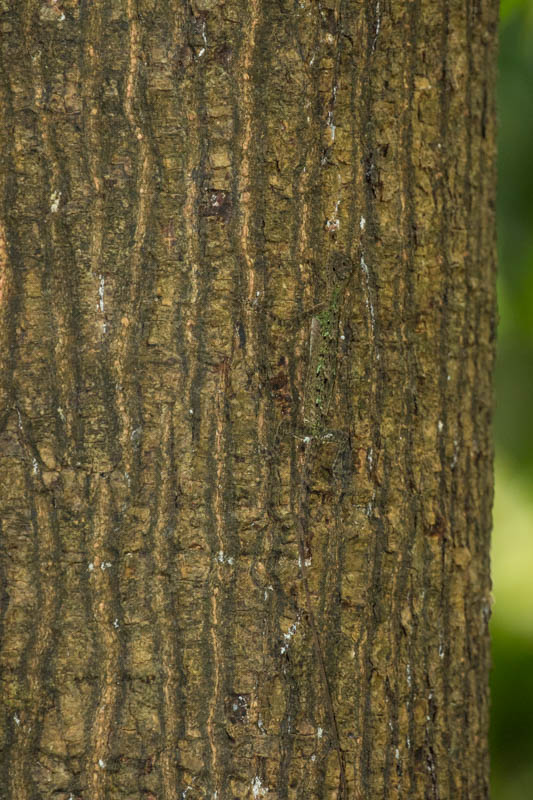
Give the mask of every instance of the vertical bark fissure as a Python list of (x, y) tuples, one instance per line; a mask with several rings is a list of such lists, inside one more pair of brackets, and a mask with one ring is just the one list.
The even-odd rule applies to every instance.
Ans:
[(170, 534), (167, 516), (169, 483), (176, 465), (169, 461), (169, 444), (172, 420), (172, 407), (168, 404), (162, 404), (158, 428), (160, 439), (157, 458), (154, 469), (155, 494), (151, 510), (151, 518), (147, 538), (147, 551), (151, 554), (145, 582), (153, 587), (153, 599), (148, 594), (146, 602), (150, 612), (153, 629), (153, 657), (158, 685), (159, 706), (158, 711), (162, 742), (160, 757), (161, 761), (161, 793), (169, 800), (176, 800), (178, 783), (173, 754), (174, 743), (176, 739), (176, 723), (179, 718), (179, 714), (172, 689), (172, 675), (175, 667), (174, 644), (174, 629), (168, 592), (166, 588), (168, 569), (168, 551), (166, 543)]
[[(138, 73), (142, 56), (142, 34), (138, 11), (137, 0), (127, 0), (127, 14), (129, 30), (127, 75), (123, 101), (125, 116), (138, 144), (138, 171), (136, 187), (137, 205), (134, 221), (134, 232), (129, 264), (127, 288), (127, 302), (124, 309), (124, 316), (121, 320), (116, 342), (112, 342), (116, 348), (114, 361), (116, 402), (119, 409), (122, 423), (120, 439), (127, 473), (131, 472), (131, 462), (127, 456), (131, 442), (132, 426), (130, 408), (131, 400), (124, 388), (125, 368), (133, 362), (126, 357), (136, 350), (133, 343), (133, 337), (141, 312), (141, 299), (143, 288), (141, 281), (141, 269), (151, 207), (154, 199), (154, 160), (149, 139), (150, 130), (143, 119), (147, 114), (146, 104), (141, 104), (138, 88), (139, 80)], [(137, 100), (137, 106), (140, 111), (134, 108)]]
[[(471, 313), (471, 295), (470, 288), (473, 276), (470, 238), (472, 229), (472, 214), (473, 210), (472, 197), (473, 168), (472, 147), (472, 128), (474, 124), (472, 85), (472, 78), (474, 68), (472, 18), (472, 6), (470, 0), (465, 0), (464, 8), (465, 20), (465, 42), (467, 66), (465, 85), (465, 143), (466, 155), (464, 192), (466, 200), (465, 206), (467, 238), (465, 260), (465, 326), (461, 332), (466, 352), (470, 352), (466, 336)], [(465, 618), (465, 655), (468, 661), (472, 660), (473, 639), (475, 632), (471, 630), (470, 617), (466, 595), (463, 602), (463, 611)], [(473, 545), (480, 533), (480, 526), (474, 518), (467, 526), (465, 541), (461, 543), (469, 552), (473, 552)], [(470, 720), (465, 712), (461, 746), (465, 753), (469, 751), (471, 734), (470, 729), (476, 727), (475, 715), (476, 708)], [(469, 774), (465, 775), (464, 798), (470, 797), (473, 792), (479, 792), (480, 783), (478, 771), (483, 759), (479, 759), (472, 781)], [(472, 395), (472, 416), (474, 433), (477, 429), (477, 388), (479, 384), (477, 365), (474, 365), (475, 378)], [(476, 693), (475, 687), (471, 686), (468, 674), (463, 682), (463, 701), (466, 709), (468, 704), (468, 694), (472, 691)], [(469, 493), (468, 491), (465, 505), (466, 519), (468, 520)], [(443, 419), (444, 424), (443, 437), (447, 434), (447, 414)], [(470, 484), (470, 469), (468, 464), (466, 486)], [(444, 388), (446, 385), (446, 375), (442, 374), (441, 381)], [(444, 476), (444, 446), (441, 446)], [(461, 363), (460, 372), (464, 369), (465, 358)], [(478, 235), (482, 236), (482, 229), (480, 224)], [(479, 440), (475, 432), (474, 445)], [(472, 527), (474, 536), (469, 535)]]
[(325, 656), (318, 628), (308, 583), (306, 562), (307, 558), (306, 546), (309, 536), (309, 522), (307, 497), (309, 477), (309, 472), (313, 466), (313, 459), (315, 447), (320, 447), (320, 443), (313, 439), (305, 443), (301, 469), (301, 479), (295, 516), (295, 521), (298, 535), (299, 566), (301, 573), (301, 578), (304, 589), (306, 613), (311, 631), (328, 716), (333, 740), (333, 744), (337, 752), (339, 767), (339, 781), (338, 800), (347, 800), (347, 792), (345, 768), (345, 757), (341, 747), (338, 727), (330, 684), (327, 674)]
[[(402, 623), (402, 611), (405, 607), (405, 603), (413, 559), (413, 553), (420, 517), (415, 489), (416, 484), (412, 461), (414, 449), (413, 423), (416, 413), (416, 369), (413, 348), (415, 333), (415, 298), (413, 280), (416, 250), (415, 239), (416, 231), (415, 186), (413, 150), (414, 83), (419, 30), (420, 2), (414, 1), (406, 18), (406, 35), (408, 49), (405, 55), (404, 80), (406, 98), (401, 133), (405, 156), (405, 162), (402, 172), (401, 185), (403, 200), (400, 206), (403, 217), (398, 223), (403, 227), (404, 241), (402, 247), (402, 256), (405, 267), (404, 288), (402, 298), (402, 352), (408, 380), (403, 395), (403, 414), (402, 419), (404, 434), (403, 467), (405, 471), (405, 484), (412, 497), (408, 505), (408, 534), (401, 552), (393, 603), (396, 623), (396, 646), (399, 652), (408, 634)], [(393, 710), (390, 728), (390, 750), (396, 764), (396, 774), (401, 788), (403, 775), (400, 759), (404, 749), (404, 743), (399, 740), (398, 728), (402, 693), (402, 682), (396, 669), (393, 697), (396, 705), (391, 704)], [(414, 663), (409, 641), (407, 647), (409, 663)], [(412, 603), (408, 610), (412, 614)]]
[(214, 405), (214, 438), (215, 436), (213, 459), (213, 507), (212, 511), (215, 549), (212, 554), (215, 566), (213, 572), (216, 577), (211, 593), (211, 625), (212, 647), (214, 662), (214, 683), (207, 724), (211, 751), (211, 762), (213, 789), (217, 796), (222, 786), (219, 776), (221, 769), (221, 759), (219, 753), (219, 723), (222, 713), (223, 697), (222, 686), (224, 679), (222, 673), (224, 669), (223, 644), (221, 635), (222, 617), (220, 608), (222, 604), (222, 595), (224, 591), (225, 577), (222, 573), (225, 569), (224, 560), (228, 557), (225, 553), (223, 496), (224, 466), (223, 442), (225, 425), (224, 414), (224, 398), (225, 382), (222, 376), (218, 389)]
[[(476, 233), (472, 236), (474, 259), (469, 259), (467, 275), (473, 272), (473, 284), (482, 295), (486, 292), (487, 298), (477, 304), (474, 329), (476, 342), (478, 337), (483, 341), (486, 354), (486, 368), (481, 368), (481, 359), (473, 356), (474, 374), (472, 404), (470, 409), (474, 431), (474, 442), (477, 446), (476, 461), (478, 466), (476, 486), (480, 512), (479, 518), (473, 518), (468, 530), (474, 530), (475, 536), (468, 536), (467, 545), (481, 582), (481, 592), (477, 595), (471, 592), (470, 617), (474, 617), (472, 626), (467, 616), (466, 637), (469, 644), (469, 661), (479, 661), (487, 676), (490, 665), (490, 643), (488, 629), (491, 610), (490, 549), (491, 513), (493, 497), (493, 480), (491, 467), (493, 454), (490, 430), (492, 400), (491, 383), (494, 360), (495, 312), (495, 264), (494, 251), (495, 227), (493, 215), (493, 205), (488, 198), (496, 181), (494, 161), (488, 164), (483, 99), (490, 94), (490, 85), (495, 81), (494, 62), (488, 57), (493, 56), (489, 39), (477, 33), (478, 45), (482, 47), (482, 55), (478, 60), (477, 69), (472, 65), (469, 86), (476, 89), (481, 97), (481, 112), (474, 118), (481, 136), (473, 138), (474, 124), (470, 125), (468, 143), (471, 149), (476, 140), (479, 148), (478, 165), (478, 181), (481, 186), (481, 196), (486, 200), (477, 207), (479, 221), (477, 226), (469, 226), (468, 230)], [(482, 791), (484, 797), (489, 797), (489, 757), (487, 744), (489, 704), (481, 681), (474, 682), (472, 674), (471, 692), (477, 699), (476, 710), (479, 716), (476, 728), (479, 739), (485, 742), (483, 756), (477, 760), (478, 766), (476, 791)], [(482, 22), (481, 31), (495, 30), (498, 14), (498, 3), (489, 1), (478, 7), (476, 3), (468, 6), (472, 18), (475, 10)], [(476, 208), (473, 181), (469, 186), (469, 208)], [(470, 39), (474, 43), (474, 27), (471, 23), (468, 31)], [(465, 723), (465, 742), (472, 742)], [(484, 76), (483, 82), (473, 81), (476, 75)], [(484, 269), (492, 280), (484, 282)], [(478, 266), (479, 276), (471, 269), (472, 265)], [(488, 210), (484, 216), (479, 210), (486, 207)], [(488, 329), (486, 337), (483, 328), (484, 324)], [(495, 108), (490, 119), (495, 120)], [(488, 254), (486, 264), (483, 252)], [(488, 482), (486, 477), (487, 467), (489, 471)]]
[[(364, 795), (371, 793), (370, 783), (372, 771), (372, 680), (374, 672), (372, 661), (372, 652), (377, 626), (382, 619), (380, 574), (385, 540), (383, 520), (373, 514), (375, 506), (386, 508), (386, 479), (384, 475), (380, 489), (374, 488), (370, 507), (372, 515), (373, 542), (369, 547), (367, 559), (369, 578), (365, 621), (366, 637), (363, 656), (364, 681), (362, 687), (364, 695), (360, 727), (362, 738), (360, 775)], [(372, 258), (377, 259), (377, 248), (372, 248), (370, 258), (366, 251), (368, 238), (363, 231), (360, 262), (364, 274), (363, 281), (373, 353), (375, 362), (369, 370), (372, 389), (371, 410), (371, 447), (368, 459), (369, 472), (375, 482), (375, 460), (387, 464), (386, 454), (382, 449), (381, 428), (384, 381), (380, 335), (380, 299), (377, 290), (375, 275), (377, 266), (372, 263)], [(366, 55), (363, 71), (361, 101), (363, 117), (362, 134), (362, 159), (364, 166), (364, 195), (366, 226), (376, 241), (380, 238), (379, 223), (375, 207), (374, 187), (376, 176), (372, 112), (373, 95), (372, 88), (375, 65), (375, 36), (373, 7), (368, 1), (365, 6), (366, 38)]]
[[(38, 627), (34, 629), (20, 659), (18, 674), (19, 683), (26, 690), (20, 693), (26, 702), (23, 716), (17, 710), (11, 744), (14, 751), (10, 755), (11, 770), (9, 777), (9, 783), (13, 796), (26, 800), (30, 797), (34, 788), (31, 774), (26, 768), (31, 746), (34, 742), (35, 736), (30, 736), (32, 724), (34, 728), (37, 721), (37, 709), (32, 706), (32, 678), (35, 685), (35, 670), (42, 677), (41, 655), (46, 644), (47, 631), (46, 624), (47, 611), (49, 616), (50, 603), (45, 604), (42, 583), (41, 554), (41, 544), (37, 535), (38, 524), (35, 506), (30, 500), (30, 512), (31, 526), (34, 536), (33, 554), (37, 567), (32, 577), (36, 586), (36, 606), (46, 609)], [(21, 438), (20, 446), (23, 453), (26, 448), (24, 440), (25, 434), (19, 417)], [(27, 489), (31, 488), (27, 466), (24, 477)], [(39, 635), (45, 638), (40, 640)]]
[[(23, 299), (22, 278), (20, 268), (20, 238), (15, 221), (16, 175), (14, 167), (13, 140), (9, 152), (8, 168), (6, 168), (2, 197), (3, 202), (1, 240), (0, 246), (2, 250), (2, 279), (1, 298), (5, 309), (4, 318), (7, 326), (6, 347), (7, 357), (5, 367), (2, 371), (2, 379), (4, 386), (4, 400), (5, 406), (2, 411), (0, 431), (4, 431), (13, 415), (16, 398), (15, 372), (16, 368), (17, 352), (20, 346), (17, 341), (17, 327)], [(9, 130), (14, 129), (14, 118), (12, 93), (8, 78), (8, 71), (3, 64), (2, 73), (4, 87), (2, 108), (4, 117)]]
[(105, 552), (111, 546), (107, 535), (109, 500), (108, 488), (98, 473), (88, 483), (88, 490), (91, 506), (91, 560), (90, 565), (93, 591), (95, 600), (94, 619), (96, 633), (101, 642), (102, 659), (101, 676), (101, 686), (94, 716), (91, 735), (92, 743), (92, 754), (89, 759), (91, 774), (90, 784), (93, 796), (97, 800), (106, 796), (107, 786), (107, 775), (106, 768), (109, 758), (109, 743), (112, 733), (112, 723), (116, 713), (118, 698), (117, 679), (120, 647), (117, 630), (112, 624), (114, 599), (111, 584), (106, 574), (108, 563)]
[[(449, 31), (449, 2), (446, 0), (442, 7), (441, 40), (441, 54), (442, 76), (439, 99), (440, 103), (439, 127), (441, 147), (439, 149), (441, 154), (439, 176), (436, 191), (440, 196), (441, 212), (441, 225), (439, 231), (439, 238), (441, 250), (441, 261), (444, 265), (444, 287), (442, 303), (440, 334), (441, 356), (448, 353), (446, 306), (448, 302), (450, 265), (448, 260), (446, 235), (448, 228), (449, 213), (446, 192), (445, 178), (449, 169), (448, 112), (448, 96), (450, 76), (450, 69), (448, 49)], [(439, 656), (441, 656), (443, 682), (445, 727), (443, 735), (444, 744), (447, 750), (451, 750), (452, 724), (450, 718), (450, 690), (449, 686), (450, 670), (450, 637), (451, 633), (450, 614), (450, 604), (447, 590), (449, 579), (449, 570), (447, 554), (447, 537), (445, 531), (441, 538), (442, 588), (440, 602), (442, 610), (442, 640), (439, 644)], [(440, 365), (440, 376), (441, 414), (445, 414), (446, 381), (448, 372), (446, 363)], [(441, 499), (443, 518), (450, 518), (450, 533), (453, 529), (454, 515), (452, 494), (450, 510), (445, 508), (447, 494), (442, 494)], [(449, 760), (447, 764), (448, 782), (447, 789), (451, 796), (454, 791), (452, 780), (453, 766)], [(444, 466), (442, 462), (442, 448), (440, 453), (441, 465), (441, 487), (444, 487)]]

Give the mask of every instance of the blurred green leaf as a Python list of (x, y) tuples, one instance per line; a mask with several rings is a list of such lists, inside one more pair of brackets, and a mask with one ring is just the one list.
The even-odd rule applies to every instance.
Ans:
[(533, 2), (530, 0), (501, 0), (500, 5), (500, 17), (501, 23), (505, 24), (515, 13), (522, 13), (525, 18), (531, 19)]
[(529, 800), (533, 785), (533, 727), (530, 722), (533, 717), (533, 685), (531, 679), (533, 667), (533, 638), (512, 632), (495, 620), (492, 626), (493, 644), (492, 654), (493, 666), (491, 677), (491, 740), (492, 794), (493, 800)]
[(495, 378), (496, 406), (495, 420), (496, 470), (492, 564), (494, 611), (491, 627), (493, 648), (491, 735), (492, 800), (529, 800), (533, 795), (533, 596), (531, 589), (533, 568), (533, 341), (533, 0), (501, 0), (501, 13), (498, 92), (499, 134), (498, 238), (499, 242), (499, 273), (498, 288), (500, 323), (498, 333), (498, 353)]

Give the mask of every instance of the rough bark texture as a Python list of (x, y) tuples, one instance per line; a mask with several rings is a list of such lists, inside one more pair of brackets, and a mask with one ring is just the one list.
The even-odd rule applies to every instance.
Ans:
[(49, 0), (1, 1), (1, 440), (1, 797), (18, 800), (306, 798), (477, 800), (488, 797), (489, 542), (492, 497), (491, 384), (495, 322), (494, 171), (496, 0)]

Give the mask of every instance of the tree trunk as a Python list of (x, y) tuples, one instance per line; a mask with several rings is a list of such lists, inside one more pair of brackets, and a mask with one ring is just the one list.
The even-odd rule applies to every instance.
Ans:
[(2, 3), (1, 322), (1, 638), (0, 796), (12, 800), (382, 799), (488, 798), (489, 544), (492, 500), (491, 385), (495, 323), (495, 70), (497, 0), (300, 0), (28, 0)]

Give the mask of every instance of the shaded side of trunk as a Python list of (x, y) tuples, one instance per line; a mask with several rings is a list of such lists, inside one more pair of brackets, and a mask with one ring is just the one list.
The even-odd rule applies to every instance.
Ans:
[(0, 424), (1, 616), (0, 795), (11, 800), (314, 798), (469, 800), (488, 797), (489, 545), (492, 501), (491, 384), (495, 324), (494, 169), (496, 1), (304, 0), (112, 0), (30, 0), (1, 6)]

